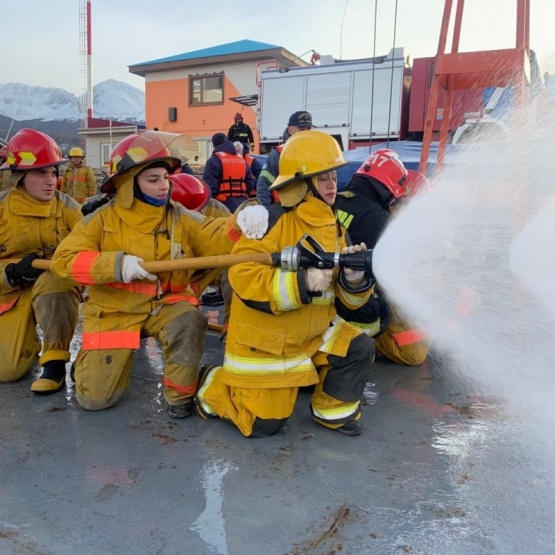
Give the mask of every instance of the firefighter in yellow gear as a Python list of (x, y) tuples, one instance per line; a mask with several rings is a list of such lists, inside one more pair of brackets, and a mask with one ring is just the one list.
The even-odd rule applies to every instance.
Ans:
[(73, 147), (68, 154), (70, 160), (66, 167), (62, 177), (60, 188), (61, 192), (69, 195), (81, 204), (88, 198), (97, 194), (97, 184), (93, 169), (83, 164), (85, 153), (80, 147)]
[[(77, 323), (80, 293), (78, 288), (61, 280), (50, 272), (34, 269), (32, 263), (37, 258), (51, 258), (60, 241), (66, 237), (82, 218), (79, 205), (72, 199), (56, 190), (58, 166), (66, 162), (52, 137), (31, 129), (21, 129), (8, 144), (6, 161), (0, 168), (5, 180), (12, 186), (0, 194), (0, 269), (1, 273), (0, 294), (0, 382), (10, 382), (23, 377), (33, 364), (41, 351), (39, 363), (43, 368), (41, 377), (32, 383), (31, 390), (36, 393), (52, 393), (61, 389), (65, 383), (66, 365), (70, 358), (69, 346)], [(41, 328), (43, 336), (42, 345), (37, 333), (37, 323)], [(2, 259), (22, 259), (18, 262), (6, 263)]]
[(429, 353), (430, 348), (430, 344), (425, 335), (422, 331), (415, 327), (407, 324), (407, 320), (400, 315), (398, 308), (390, 304), (389, 309), (389, 322), (384, 332), (375, 338), (375, 342), (376, 352), (398, 364), (413, 366), (422, 364), (426, 359)]
[[(200, 415), (206, 418), (220, 417), (232, 423), (247, 437), (271, 436), (279, 431), (293, 412), (299, 388), (316, 384), (311, 399), (312, 416), (319, 424), (347, 435), (359, 435), (362, 428), (360, 402), (374, 355), (374, 340), (336, 316), (334, 297), (338, 296), (353, 309), (364, 304), (372, 293), (373, 283), (364, 273), (348, 269), (334, 270), (312, 268), (296, 272), (255, 263), (242, 263), (229, 268), (229, 277), (233, 292), (229, 329), (223, 365), (203, 369), (195, 404)], [(280, 174), (270, 189), (279, 189), (280, 204), (272, 205), (269, 217), (270, 225), (265, 235), (258, 241), (243, 236), (234, 247), (234, 253), (274, 253), (296, 244), (304, 234), (310, 234), (326, 251), (343, 253), (364, 249), (364, 245), (348, 246), (347, 237), (335, 219), (334, 206), (337, 192), (336, 169), (346, 164), (336, 140), (320, 131), (308, 131), (294, 135), (286, 144), (280, 158)]]
[(76, 358), (74, 369), (76, 399), (84, 409), (101, 410), (115, 405), (130, 385), (133, 351), (139, 348), (141, 337), (154, 336), (161, 344), (165, 365), (163, 379), (163, 393), (171, 418), (185, 418), (192, 414), (192, 397), (196, 390), (207, 322), (189, 285), (191, 271), (162, 272), (155, 276), (142, 269), (140, 262), (229, 254), (234, 241), (241, 235), (233, 217), (213, 220), (188, 210), (171, 200), (169, 175), (179, 166), (184, 152), (198, 149), (194, 140), (184, 135), (151, 131), (129, 135), (114, 148), (110, 162), (111, 176), (103, 185), (103, 193), (116, 195), (110, 201), (84, 218), (83, 222), (61, 244), (52, 262), (52, 270), (58, 275), (79, 285), (88, 286), (88, 298), (83, 307), (83, 325), (82, 346)]

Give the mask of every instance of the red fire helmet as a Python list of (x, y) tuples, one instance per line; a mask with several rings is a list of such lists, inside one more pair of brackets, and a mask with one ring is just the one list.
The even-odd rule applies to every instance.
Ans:
[(396, 152), (390, 149), (380, 149), (371, 153), (356, 172), (356, 174), (366, 175), (375, 179), (384, 185), (392, 193), (395, 198), (398, 198), (405, 194), (407, 189), (406, 184), (406, 180), (408, 176), (408, 172), (401, 161)]
[(172, 200), (179, 202), (188, 209), (192, 211), (198, 211), (202, 210), (210, 198), (211, 194), (210, 187), (201, 179), (191, 174), (178, 173), (169, 177), (173, 185), (171, 195)]
[(5, 148), (6, 161), (0, 166), (0, 170), (24, 171), (40, 169), (52, 166), (56, 167), (69, 161), (64, 158), (56, 142), (48, 135), (32, 129), (25, 128), (18, 131), (8, 143)]

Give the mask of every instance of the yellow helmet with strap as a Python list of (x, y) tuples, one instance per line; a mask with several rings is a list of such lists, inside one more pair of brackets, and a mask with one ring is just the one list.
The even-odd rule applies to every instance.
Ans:
[(315, 130), (296, 132), (286, 142), (280, 155), (279, 170), (279, 175), (268, 190), (274, 190), (279, 189), (291, 181), (308, 177), (335, 170), (347, 164), (343, 156), (338, 143), (333, 137), (323, 132)]
[(338, 143), (333, 137), (323, 132), (314, 130), (296, 132), (286, 142), (280, 155), (279, 168), (279, 175), (268, 189), (269, 191), (278, 190), (279, 199), (282, 206), (291, 207), (300, 203), (308, 191), (308, 186), (305, 179), (323, 173), (333, 171), (347, 164), (343, 156)]

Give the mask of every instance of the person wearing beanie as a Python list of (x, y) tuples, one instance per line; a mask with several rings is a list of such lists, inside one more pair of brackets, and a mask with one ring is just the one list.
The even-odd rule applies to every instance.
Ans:
[(211, 190), (212, 197), (221, 202), (233, 213), (242, 203), (250, 197), (250, 193), (255, 189), (255, 180), (249, 167), (243, 156), (237, 154), (236, 146), (228, 139), (224, 133), (217, 133), (212, 136), (213, 151), (206, 163), (202, 178), (207, 183)]
[(218, 132), (212, 136), (211, 143), (212, 141), (213, 148), (215, 148), (221, 145), (225, 142), (227, 138), (225, 134), (221, 132)]
[(270, 193), (269, 189), (279, 174), (279, 163), (280, 155), (284, 145), (289, 138), (297, 132), (309, 130), (313, 128), (312, 117), (310, 113), (305, 111), (296, 111), (290, 117), (287, 126), (282, 136), (282, 144), (271, 151), (262, 167), (256, 183), (256, 194), (263, 206), (269, 207), (273, 203), (278, 201), (278, 192)]

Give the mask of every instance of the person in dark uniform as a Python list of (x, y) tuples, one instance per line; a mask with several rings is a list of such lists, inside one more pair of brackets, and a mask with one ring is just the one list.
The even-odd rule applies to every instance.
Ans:
[[(406, 169), (396, 153), (390, 149), (379, 149), (369, 155), (354, 175), (343, 193), (337, 196), (337, 218), (347, 230), (354, 245), (364, 242), (370, 250), (375, 247), (391, 216), (391, 210), (400, 199), (407, 196), (426, 179), (421, 173)], [(366, 334), (376, 338), (376, 351), (401, 364), (418, 364), (426, 358), (428, 351), (428, 344), (424, 341), (421, 333), (407, 326), (397, 314), (393, 314), (391, 308), (377, 286), (374, 294), (364, 306), (355, 310), (350, 310), (336, 299), (336, 312), (348, 322), (363, 330)]]
[(235, 123), (230, 127), (227, 135), (227, 139), (232, 142), (236, 141), (240, 141), (242, 143), (250, 145), (250, 149), (254, 151), (254, 139), (252, 131), (248, 124), (244, 123), (242, 113), (237, 112), (234, 117)]

